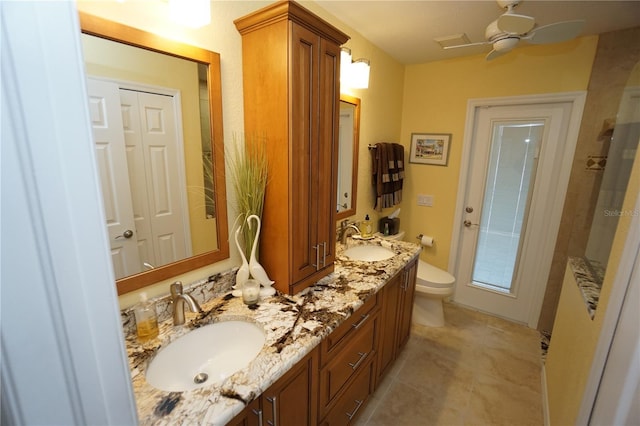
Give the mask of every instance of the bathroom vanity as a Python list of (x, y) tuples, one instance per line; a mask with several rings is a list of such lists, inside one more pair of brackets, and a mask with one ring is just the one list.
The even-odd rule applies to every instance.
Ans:
[[(367, 244), (384, 245), (394, 253), (393, 258), (377, 261), (353, 261), (343, 255), (344, 247), (338, 244), (335, 271), (304, 291), (292, 296), (280, 294), (262, 300), (255, 309), (249, 309), (240, 299), (229, 296), (233, 270), (215, 298), (200, 301), (203, 311), (199, 314), (187, 314), (187, 325), (175, 327), (170, 320), (160, 322), (160, 335), (156, 341), (142, 345), (136, 342), (135, 333), (127, 333), (126, 341), (140, 425), (185, 423), (200, 424), (270, 424), (349, 424), (363, 409), (369, 397), (392, 364), (409, 335), (416, 267), (420, 247), (413, 243), (375, 239), (370, 241), (352, 241), (351, 245)], [(188, 391), (162, 391), (151, 386), (145, 378), (146, 367), (158, 351), (192, 330), (209, 324), (229, 320), (249, 321), (265, 329), (265, 343), (259, 354), (244, 368), (218, 382)], [(202, 297), (206, 286), (219, 286), (219, 282), (184, 289), (195, 297)], [(126, 322), (128, 313), (122, 312)]]

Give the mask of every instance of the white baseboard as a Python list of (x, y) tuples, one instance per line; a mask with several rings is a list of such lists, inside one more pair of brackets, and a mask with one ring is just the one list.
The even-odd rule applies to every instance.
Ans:
[(543, 363), (541, 370), (541, 385), (542, 387), (541, 392), (542, 402), (543, 416), (544, 426), (550, 426), (549, 408), (548, 401), (547, 385), (545, 364)]

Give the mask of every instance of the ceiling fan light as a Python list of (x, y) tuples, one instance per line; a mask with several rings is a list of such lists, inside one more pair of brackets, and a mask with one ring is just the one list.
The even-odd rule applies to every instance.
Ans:
[(495, 51), (502, 52), (506, 52), (511, 50), (519, 43), (519, 38), (515, 37), (508, 37), (496, 41), (492, 44)]

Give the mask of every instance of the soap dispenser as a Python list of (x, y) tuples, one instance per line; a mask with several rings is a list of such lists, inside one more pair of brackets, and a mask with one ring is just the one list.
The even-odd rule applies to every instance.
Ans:
[(138, 340), (141, 343), (149, 341), (155, 338), (159, 335), (158, 323), (155, 302), (148, 301), (146, 292), (142, 292), (140, 295), (140, 303), (135, 307), (134, 312), (136, 324)]
[(368, 214), (365, 216), (365, 220), (361, 223), (361, 236), (364, 238), (371, 238), (373, 233), (373, 229), (371, 221)]

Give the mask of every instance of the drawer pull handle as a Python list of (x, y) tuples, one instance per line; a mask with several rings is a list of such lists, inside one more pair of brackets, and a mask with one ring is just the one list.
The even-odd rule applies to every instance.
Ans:
[(322, 264), (324, 268), (326, 265), (327, 247), (327, 243), (325, 242), (323, 242), (323, 257)]
[(262, 410), (258, 410), (252, 409), (252, 412), (256, 415), (258, 416), (258, 422), (259, 426), (263, 426), (263, 415)]
[(276, 401), (277, 396), (272, 396), (274, 397), (266, 397), (267, 401), (271, 403), (272, 407), (272, 411), (273, 421), (267, 421), (267, 425), (268, 424), (272, 426), (277, 426), (277, 417), (276, 408), (277, 410)]
[(356, 370), (365, 358), (367, 357), (368, 353), (369, 352), (358, 352), (359, 357), (360, 356), (359, 360), (355, 363), (348, 363), (349, 366), (354, 370)]
[(345, 413), (346, 415), (349, 419), (350, 420), (354, 417), (360, 408), (364, 401), (362, 400), (355, 400), (356, 406), (352, 412), (350, 413)]
[(360, 328), (365, 321), (369, 318), (370, 314), (365, 314), (367, 315), (362, 315), (362, 317), (360, 321), (356, 324), (352, 324), (352, 328), (353, 326), (356, 330)]
[(315, 267), (316, 271), (320, 269), (320, 253), (319, 248), (320, 250), (320, 246), (318, 243), (318, 245), (311, 247), (315, 250), (316, 254), (316, 263), (311, 265), (311, 266)]

